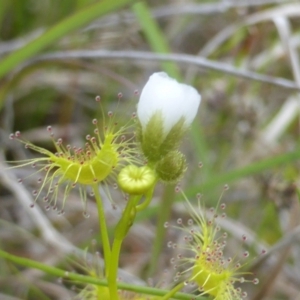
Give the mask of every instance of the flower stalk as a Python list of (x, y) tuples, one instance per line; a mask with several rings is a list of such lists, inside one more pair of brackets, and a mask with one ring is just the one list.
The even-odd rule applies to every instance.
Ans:
[(114, 239), (112, 249), (112, 253), (109, 265), (108, 278), (107, 276), (108, 281), (108, 285), (110, 293), (111, 299), (119, 300), (117, 289), (117, 274), (120, 252), (122, 243), (134, 221), (136, 213), (135, 204), (140, 200), (141, 196), (135, 196), (129, 199), (120, 220), (117, 225), (115, 231)]
[[(152, 197), (156, 180), (155, 174), (152, 169), (146, 166), (138, 167), (133, 165), (129, 165), (122, 169), (118, 176), (119, 185), (123, 191), (129, 193), (129, 198), (121, 217), (115, 229), (114, 238), (110, 260), (108, 274), (108, 283), (111, 299), (119, 299), (117, 287), (117, 274), (120, 252), (123, 241), (132, 225), (135, 219), (137, 211), (144, 209), (148, 206)], [(142, 204), (138, 205), (138, 203), (141, 199), (144, 194), (146, 198)]]
[(148, 192), (145, 200), (142, 204), (138, 205), (138, 203), (142, 197), (142, 195), (135, 195), (130, 197), (125, 208), (123, 213), (116, 227), (115, 232), (111, 255), (111, 258), (109, 266), (108, 277), (108, 286), (110, 291), (111, 299), (115, 299), (118, 300), (117, 283), (117, 274), (120, 252), (123, 241), (127, 234), (134, 221), (137, 211), (141, 211), (141, 210), (146, 208), (150, 202), (153, 196), (154, 186), (152, 186)]
[(162, 300), (166, 300), (171, 299), (172, 295), (173, 296), (179, 291), (183, 288), (184, 284), (182, 281), (181, 283), (180, 283), (177, 285), (171, 290), (160, 299)]
[(105, 212), (104, 210), (102, 201), (101, 196), (99, 191), (99, 187), (96, 183), (92, 186), (93, 188), (93, 193), (94, 191), (97, 206), (100, 234), (100, 238), (102, 242), (103, 248), (105, 266), (105, 270), (106, 278), (108, 275), (108, 267), (111, 260), (111, 251), (108, 233), (106, 222)]

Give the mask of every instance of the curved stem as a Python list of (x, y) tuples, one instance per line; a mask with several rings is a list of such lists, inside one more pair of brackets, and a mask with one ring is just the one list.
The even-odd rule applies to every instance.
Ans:
[(145, 209), (146, 208), (147, 208), (150, 203), (152, 199), (153, 193), (156, 183), (155, 181), (155, 183), (148, 193), (146, 194), (146, 198), (144, 202), (136, 206), (136, 211), (138, 212)]
[(103, 247), (104, 255), (105, 268), (105, 272), (106, 278), (108, 277), (108, 273), (109, 265), (111, 257), (111, 252), (110, 245), (107, 228), (105, 218), (105, 214), (102, 201), (101, 196), (99, 192), (99, 188), (97, 184), (93, 185), (93, 191), (95, 195), (97, 206), (98, 213), (99, 225)]
[(154, 186), (148, 193), (147, 192), (145, 203), (138, 205), (136, 204), (141, 200), (142, 195), (138, 195), (130, 197), (115, 230), (114, 238), (110, 260), (107, 279), (108, 279), (108, 285), (111, 299), (117, 300), (119, 299), (118, 295), (117, 278), (118, 266), (121, 247), (122, 243), (134, 221), (137, 211), (146, 208), (149, 204), (153, 194)]

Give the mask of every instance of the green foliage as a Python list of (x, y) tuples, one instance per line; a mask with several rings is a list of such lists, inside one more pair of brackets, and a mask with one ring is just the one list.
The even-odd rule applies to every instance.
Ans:
[(1, 67), (0, 74), (0, 78), (5, 75), (23, 61), (32, 57), (52, 43), (56, 41), (70, 32), (81, 27), (95, 19), (114, 11), (127, 4), (135, 1), (131, 0), (123, 0), (109, 1), (108, 0), (104, 1), (98, 2), (85, 8), (80, 10), (71, 16), (65, 19), (59, 23), (50, 28), (44, 33), (40, 36), (28, 44), (16, 51), (9, 55), (4, 59), (0, 61)]

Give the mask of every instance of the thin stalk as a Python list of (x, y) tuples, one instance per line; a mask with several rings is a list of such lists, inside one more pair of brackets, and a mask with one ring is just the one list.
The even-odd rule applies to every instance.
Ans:
[(111, 259), (109, 267), (108, 280), (108, 286), (110, 293), (110, 298), (118, 300), (119, 298), (118, 294), (117, 277), (119, 259), (121, 247), (123, 240), (124, 239), (114, 239), (112, 250)]
[(118, 295), (117, 278), (118, 266), (121, 247), (122, 243), (135, 219), (136, 210), (135, 207), (138, 201), (140, 200), (141, 196), (135, 196), (129, 199), (126, 206), (124, 211), (116, 227), (114, 240), (111, 254), (111, 258), (109, 266), (108, 275), (107, 280), (108, 278), (108, 285), (111, 299), (119, 299)]
[(150, 191), (146, 194), (146, 198), (143, 203), (140, 204), (136, 206), (136, 211), (138, 212), (143, 210), (147, 208), (151, 202), (155, 186), (156, 186), (157, 181), (156, 181), (153, 186), (151, 190), (150, 188)]
[(104, 254), (105, 270), (106, 279), (108, 276), (108, 271), (111, 255), (110, 243), (109, 240), (107, 228), (105, 214), (102, 201), (101, 196), (99, 192), (99, 188), (97, 184), (93, 185), (93, 191), (95, 195), (97, 206), (99, 223), (100, 235), (102, 242)]
[(167, 300), (171, 298), (173, 296), (180, 290), (181, 290), (184, 285), (184, 283), (180, 283), (177, 285), (170, 291), (161, 298), (161, 300)]
[(166, 230), (164, 225), (166, 221), (168, 221), (170, 217), (173, 201), (175, 197), (174, 185), (166, 185), (164, 191), (162, 198), (161, 196), (160, 206), (158, 212), (156, 232), (152, 250), (151, 257), (150, 265), (148, 271), (148, 277), (152, 277), (156, 269), (158, 260), (160, 255), (163, 244), (165, 240), (165, 236)]

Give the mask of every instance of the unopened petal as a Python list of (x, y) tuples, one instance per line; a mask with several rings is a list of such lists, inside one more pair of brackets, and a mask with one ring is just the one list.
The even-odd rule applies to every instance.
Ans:
[(143, 128), (144, 129), (152, 116), (159, 110), (162, 114), (164, 125), (164, 133), (167, 134), (176, 123), (183, 117), (185, 121), (185, 126), (188, 127), (192, 122), (196, 116), (201, 99), (201, 97), (197, 90), (188, 85), (179, 83), (174, 79), (169, 77), (166, 73), (162, 72), (152, 74), (142, 91), (137, 109), (137, 114)]

